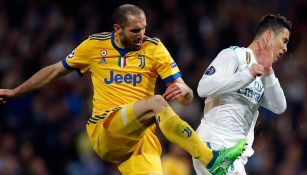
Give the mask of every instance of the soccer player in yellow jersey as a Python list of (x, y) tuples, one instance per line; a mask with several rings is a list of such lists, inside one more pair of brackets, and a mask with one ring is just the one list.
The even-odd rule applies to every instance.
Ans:
[[(166, 100), (176, 100), (183, 105), (191, 103), (193, 96), (193, 91), (183, 82), (179, 69), (167, 50), (159, 39), (145, 36), (146, 18), (143, 10), (134, 5), (126, 4), (117, 8), (113, 13), (114, 27), (114, 32), (100, 33), (92, 35), (82, 43), (63, 60), (40, 70), (24, 83), (14, 89), (0, 89), (0, 104), (6, 103), (7, 99), (13, 98), (22, 94), (42, 87), (59, 77), (63, 76), (74, 70), (81, 74), (91, 73), (94, 94), (93, 99), (93, 112), (87, 123), (86, 127), (90, 143), (97, 154), (104, 160), (117, 164), (120, 172), (125, 175), (162, 175), (161, 160), (160, 161), (161, 146), (154, 133), (155, 125), (159, 126), (165, 137), (170, 141), (177, 144), (206, 166), (212, 174), (223, 174), (228, 167), (245, 149), (246, 141), (242, 140), (236, 146), (215, 151), (210, 150), (192, 128), (185, 122), (171, 109)], [(167, 88), (163, 95), (154, 95), (155, 84), (158, 76), (167, 84)]]

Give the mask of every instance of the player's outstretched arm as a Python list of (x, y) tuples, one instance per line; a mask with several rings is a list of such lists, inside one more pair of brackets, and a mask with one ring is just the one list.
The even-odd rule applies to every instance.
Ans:
[(193, 99), (193, 91), (188, 87), (190, 86), (186, 85), (182, 78), (179, 78), (175, 80), (167, 85), (168, 86), (166, 90), (163, 95), (163, 97), (167, 100), (177, 100), (180, 104), (185, 105), (187, 105), (191, 103)]
[(36, 73), (30, 78), (22, 84), (19, 86), (13, 89), (0, 89), (0, 104), (5, 104), (8, 100), (16, 97), (23, 94), (31, 91), (37, 89), (41, 88), (48, 84), (57, 78), (65, 75), (70, 72), (65, 68), (61, 62), (60, 62), (53, 64), (42, 69)]

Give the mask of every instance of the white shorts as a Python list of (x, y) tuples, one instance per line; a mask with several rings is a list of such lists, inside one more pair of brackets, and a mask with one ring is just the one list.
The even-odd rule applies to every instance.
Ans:
[[(244, 161), (240, 158), (235, 161), (234, 162), (228, 169), (228, 171), (227, 175), (246, 175), (246, 172), (244, 166), (245, 165)], [(197, 159), (194, 159), (193, 157), (193, 163), (194, 169), (197, 175), (211, 175), (205, 166)], [(207, 143), (208, 147), (214, 150), (217, 150), (223, 146), (217, 144)]]

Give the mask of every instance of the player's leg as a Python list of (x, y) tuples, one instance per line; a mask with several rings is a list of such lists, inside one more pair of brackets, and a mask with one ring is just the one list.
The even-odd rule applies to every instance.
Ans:
[(87, 123), (87, 133), (89, 137), (89, 140), (94, 150), (102, 159), (112, 163), (118, 164), (128, 159), (132, 154), (134, 150), (137, 146), (143, 133), (146, 128), (139, 122), (135, 118), (134, 120), (129, 117), (129, 123), (128, 119), (124, 120), (122, 114), (126, 114), (127, 109), (133, 109), (133, 104), (129, 104), (124, 106), (111, 109), (104, 111), (100, 116), (94, 116), (90, 117)]
[[(234, 163), (228, 162), (228, 163), (223, 165), (223, 168), (219, 168), (218, 166), (211, 166), (210, 168), (206, 167), (198, 160), (193, 158), (193, 166), (195, 171), (197, 175), (210, 175), (211, 173), (214, 174), (220, 175), (224, 174), (231, 175), (238, 175), (238, 174), (242, 175), (246, 175), (245, 169), (244, 166), (244, 161), (239, 157), (238, 159), (234, 158), (232, 159), (235, 161), (231, 161)], [(227, 148), (223, 147), (220, 145), (211, 143), (210, 146), (213, 150), (228, 150), (232, 148)]]
[(152, 131), (148, 130), (147, 129), (146, 133), (141, 139), (139, 143), (130, 158), (123, 162), (118, 166), (119, 171), (124, 175), (163, 175), (161, 161), (160, 156), (161, 158), (161, 152), (162, 152), (160, 143), (158, 139)]
[(245, 170), (244, 163), (240, 160), (242, 159), (239, 159), (233, 162), (233, 163), (228, 169), (227, 175), (245, 175), (247, 174)]
[(208, 171), (207, 167), (204, 166), (198, 159), (192, 158), (193, 164), (194, 169), (197, 175), (210, 175), (212, 174)]
[[(246, 175), (245, 166), (244, 168), (244, 163), (239, 159), (237, 160), (235, 160), (229, 167), (227, 173), (227, 175)], [(197, 159), (194, 159), (193, 157), (193, 166), (195, 171), (197, 175), (211, 175), (211, 174), (205, 166)]]
[[(124, 175), (143, 175), (147, 174), (158, 175), (162, 175), (162, 169), (160, 157), (162, 152), (160, 143), (153, 131), (155, 126), (153, 125), (149, 127), (143, 124), (136, 118), (134, 110), (134, 103), (122, 106), (120, 110), (117, 111), (115, 115), (106, 122), (104, 126), (109, 133), (112, 133), (113, 137), (123, 143), (117, 143), (117, 145), (121, 145), (122, 149), (117, 152), (126, 152), (129, 157), (120, 163), (118, 167), (119, 171)], [(112, 147), (116, 147), (116, 145), (109, 145)], [(150, 113), (146, 113), (145, 115), (151, 115)]]
[(133, 109), (134, 103), (133, 103), (107, 110), (99, 116), (90, 117), (87, 124), (87, 131), (91, 145), (97, 154), (104, 160), (117, 164), (120, 172), (124, 175), (141, 175), (147, 174), (162, 175), (162, 169), (160, 157), (161, 155), (161, 146), (158, 139), (153, 132), (152, 128), (144, 125), (136, 119)]
[(184, 121), (175, 113), (162, 96), (156, 95), (149, 98), (139, 101), (134, 104), (134, 109), (136, 118), (143, 124), (148, 126), (152, 124), (156, 121), (165, 137), (170, 141), (178, 145), (187, 151), (193, 157), (197, 159), (202, 162), (205, 166), (209, 168), (210, 172), (214, 174), (216, 173), (218, 174), (226, 171), (229, 166), (235, 159), (241, 155), (245, 148), (247, 144), (245, 139), (241, 140), (234, 146), (230, 148), (214, 151), (207, 147), (203, 142), (195, 131)]
[(134, 104), (134, 109), (136, 117), (143, 124), (148, 126), (154, 124), (156, 121), (161, 131), (168, 140), (178, 145), (184, 149), (188, 152), (194, 157), (199, 159), (204, 163), (202, 164), (208, 165), (210, 161), (213, 157), (213, 151), (207, 147), (201, 140), (194, 130), (174, 112), (167, 102), (161, 95), (156, 95), (140, 101), (139, 101)]

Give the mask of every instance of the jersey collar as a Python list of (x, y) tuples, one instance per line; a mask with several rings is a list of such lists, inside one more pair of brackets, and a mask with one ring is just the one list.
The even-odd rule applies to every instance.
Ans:
[(115, 32), (112, 32), (112, 34), (111, 41), (114, 48), (120, 53), (121, 57), (124, 57), (129, 51), (127, 49), (121, 48), (118, 47), (115, 42)]

